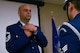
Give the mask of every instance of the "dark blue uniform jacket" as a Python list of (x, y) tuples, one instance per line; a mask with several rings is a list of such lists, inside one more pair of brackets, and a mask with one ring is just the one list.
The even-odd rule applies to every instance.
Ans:
[[(59, 30), (59, 35), (60, 43), (60, 47), (64, 52), (65, 53), (80, 53), (80, 41), (78, 37), (72, 30), (72, 29), (65, 25), (62, 25)], [(79, 32), (80, 34), (80, 13), (76, 15), (74, 19), (68, 22), (69, 23), (76, 28)], [(80, 37), (80, 36), (79, 35), (79, 37)]]
[(25, 34), (22, 28), (21, 29), (22, 24), (19, 22), (16, 24), (14, 24), (7, 27), (6, 38), (6, 48), (9, 53), (40, 53), (38, 47), (38, 45), (43, 48), (44, 47), (48, 46), (47, 45), (47, 40), (43, 33), (41, 31), (39, 27), (37, 27), (37, 34), (36, 35), (34, 34), (33, 33), (32, 37), (28, 38)]

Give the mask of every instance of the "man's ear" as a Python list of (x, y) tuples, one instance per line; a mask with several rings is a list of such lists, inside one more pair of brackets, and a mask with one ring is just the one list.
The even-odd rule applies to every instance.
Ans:
[(73, 3), (69, 2), (70, 10), (71, 12), (74, 8), (74, 7)]

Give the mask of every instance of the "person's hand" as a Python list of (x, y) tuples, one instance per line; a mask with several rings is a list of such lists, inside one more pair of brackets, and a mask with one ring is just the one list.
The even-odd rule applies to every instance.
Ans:
[(36, 27), (32, 24), (28, 23), (28, 24), (22, 27), (26, 30), (28, 30), (35, 33), (37, 31), (37, 27)]
[(37, 27), (36, 27), (32, 24), (28, 24), (22, 27), (22, 28), (27, 36), (29, 37), (33, 35), (31, 34), (34, 33), (37, 31)]
[(26, 34), (27, 37), (31, 37), (32, 35), (32, 33), (30, 31), (23, 29), (25, 34)]

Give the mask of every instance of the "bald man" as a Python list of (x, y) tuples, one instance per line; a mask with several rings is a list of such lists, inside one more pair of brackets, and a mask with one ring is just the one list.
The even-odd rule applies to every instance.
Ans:
[(31, 8), (28, 4), (24, 4), (20, 6), (18, 10), (18, 14), (20, 18), (20, 22), (19, 20), (18, 23), (8, 26), (7, 25), (6, 32), (6, 48), (9, 53), (40, 53), (38, 46), (38, 45), (43, 48), (47, 46), (47, 40), (45, 36), (41, 31), (40, 27), (34, 25), (30, 23), (29, 22), (31, 18)]

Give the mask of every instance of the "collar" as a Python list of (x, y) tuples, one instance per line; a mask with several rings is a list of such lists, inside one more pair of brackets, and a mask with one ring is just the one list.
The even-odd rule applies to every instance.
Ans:
[(80, 17), (80, 13), (79, 13), (73, 18), (75, 19)]
[(23, 26), (26, 24), (24, 23), (20, 20), (20, 22), (22, 25)]

